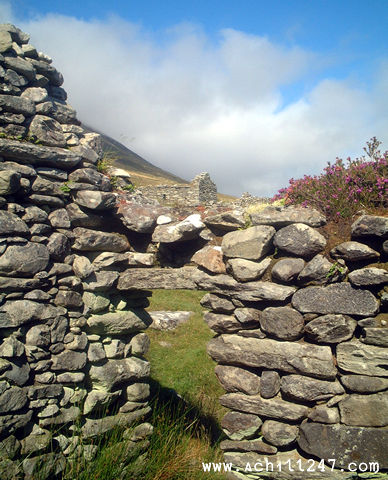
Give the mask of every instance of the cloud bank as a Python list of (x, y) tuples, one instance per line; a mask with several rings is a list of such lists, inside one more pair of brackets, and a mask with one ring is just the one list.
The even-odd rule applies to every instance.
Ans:
[[(21, 22), (11, 19), (31, 35), (31, 43), (54, 58), (55, 66), (63, 73), (70, 103), (75, 107), (81, 121), (117, 139), (151, 162), (189, 180), (202, 171), (209, 171), (221, 192), (239, 195), (244, 191), (261, 196), (271, 196), (292, 177), (296, 178), (308, 174), (318, 174), (326, 164), (337, 156), (361, 155), (364, 142), (375, 135), (386, 144), (388, 128), (387, 108), (388, 88), (388, 62), (381, 61), (371, 86), (363, 87), (353, 80), (325, 78), (324, 73), (318, 74), (328, 59), (299, 47), (286, 48), (266, 38), (230, 29), (220, 31), (216, 39), (210, 38), (197, 26), (186, 24), (176, 26), (165, 32), (149, 32), (140, 26), (112, 16), (103, 21), (86, 21), (58, 15), (50, 15)], [(290, 101), (284, 92), (294, 88), (302, 92)], [(304, 80), (316, 72), (314, 84)], [(3, 10), (3, 16), (12, 14)]]

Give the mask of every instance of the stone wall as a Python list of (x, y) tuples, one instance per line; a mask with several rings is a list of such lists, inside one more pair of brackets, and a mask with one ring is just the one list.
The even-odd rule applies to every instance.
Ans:
[(209, 173), (205, 172), (198, 175), (187, 185), (161, 185), (137, 187), (137, 191), (141, 193), (148, 198), (156, 201), (162, 205), (183, 206), (188, 206), (209, 205), (217, 203), (217, 188), (215, 184), (211, 179)]

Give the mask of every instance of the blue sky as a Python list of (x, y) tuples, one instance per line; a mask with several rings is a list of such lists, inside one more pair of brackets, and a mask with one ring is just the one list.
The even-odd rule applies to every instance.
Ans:
[(388, 1), (332, 0), (222, 1), (103, 1), (0, 1), (0, 21), (11, 21), (31, 34), (31, 42), (53, 57), (55, 65), (64, 75), (70, 103), (76, 108), (80, 119), (113, 136), (153, 163), (186, 178), (190, 178), (200, 171), (208, 170), (222, 192), (239, 194), (246, 190), (258, 195), (271, 195), (292, 177), (319, 173), (326, 164), (337, 156), (360, 155), (365, 141), (375, 134), (387, 146), (388, 42), (386, 32), (388, 21)]

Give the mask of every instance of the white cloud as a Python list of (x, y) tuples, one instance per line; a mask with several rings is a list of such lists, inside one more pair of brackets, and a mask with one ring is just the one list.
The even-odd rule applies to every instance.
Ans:
[(250, 35), (231, 29), (221, 31), (217, 40), (211, 39), (197, 26), (186, 24), (175, 26), (167, 32), (148, 32), (139, 26), (113, 16), (103, 21), (84, 21), (56, 14), (24, 22), (20, 26), (31, 35), (31, 42), (54, 58), (54, 64), (64, 75), (70, 103), (75, 107), (81, 120), (116, 138), (154, 164), (189, 179), (201, 171), (209, 171), (222, 192), (240, 194), (246, 190), (258, 195), (272, 195), (279, 188), (286, 185), (289, 178), (301, 176), (305, 173), (319, 173), (328, 161), (333, 161), (335, 157), (362, 152), (362, 144), (374, 134), (385, 142), (388, 123), (382, 102), (386, 102), (388, 69), (385, 63), (376, 75), (376, 86), (371, 92), (357, 88), (348, 80), (339, 81), (322, 78), (308, 93), (282, 108), (281, 88), (303, 80), (306, 72), (321, 71), (323, 57), (296, 47), (288, 48), (275, 44), (268, 38)]

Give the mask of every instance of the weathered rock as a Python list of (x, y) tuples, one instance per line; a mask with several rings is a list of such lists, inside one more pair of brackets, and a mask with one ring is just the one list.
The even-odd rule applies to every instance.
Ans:
[(248, 414), (239, 412), (228, 412), (222, 419), (221, 423), (223, 430), (230, 439), (235, 440), (241, 440), (253, 438), (256, 435), (262, 424), (261, 419), (257, 416), (252, 414)]
[(340, 423), (340, 417), (338, 408), (330, 408), (325, 405), (315, 405), (310, 411), (308, 415), (309, 419), (315, 422), (331, 424), (336, 424)]
[(157, 330), (173, 330), (182, 324), (187, 322), (190, 318), (194, 312), (184, 311), (150, 311), (149, 314), (152, 320), (150, 327)]
[(20, 187), (20, 180), (21, 176), (18, 172), (8, 171), (0, 171), (0, 194), (5, 196), (10, 195), (18, 191)]
[(150, 371), (149, 362), (136, 358), (125, 358), (127, 359), (111, 360), (103, 365), (92, 365), (89, 375), (93, 384), (93, 388), (97, 390), (111, 391), (123, 382), (137, 381), (145, 378), (149, 376)]
[(29, 364), (24, 362), (16, 358), (9, 362), (9, 368), (3, 373), (2, 378), (11, 382), (21, 387), (25, 385), (28, 381), (30, 377), (30, 372), (31, 370)]
[(16, 215), (2, 210), (0, 210), (0, 235), (26, 235), (29, 231), (29, 230), (25, 222)]
[(33, 345), (39, 347), (47, 347), (50, 343), (51, 335), (50, 330), (48, 326), (43, 324), (44, 325), (37, 325), (32, 327), (27, 331), (26, 336), (26, 345)]
[(333, 361), (330, 347), (301, 344), (290, 342), (279, 342), (275, 340), (267, 339), (245, 338), (235, 335), (222, 335), (211, 340), (208, 345), (208, 352), (213, 359), (218, 362), (231, 365), (255, 367), (278, 370), (289, 373), (297, 373), (319, 378), (334, 379), (336, 372)]
[(155, 268), (147, 270), (140, 268), (132, 268), (120, 274), (117, 288), (120, 290), (135, 290), (166, 289), (186, 289), (193, 290), (197, 288), (193, 277), (198, 268), (190, 267), (184, 267), (173, 269), (161, 268)]
[(234, 316), (214, 313), (210, 312), (206, 312), (203, 317), (205, 321), (209, 327), (211, 329), (217, 333), (231, 333), (236, 332), (243, 328), (241, 324)]
[(129, 249), (130, 246), (126, 236), (116, 233), (110, 233), (87, 229), (82, 227), (78, 227), (73, 230), (75, 237), (75, 241), (73, 245), (73, 249), (81, 251), (100, 251), (121, 252)]
[(49, 252), (46, 246), (28, 241), (25, 245), (17, 246), (19, 245), (12, 245), (7, 248), (3, 255), (0, 256), (0, 275), (7, 276), (32, 276), (38, 272), (45, 269), (49, 260)]
[(49, 238), (47, 245), (48, 250), (52, 259), (59, 261), (63, 260), (68, 253), (70, 249), (70, 244), (69, 240), (66, 235), (58, 232), (54, 232)]
[(234, 314), (238, 321), (244, 325), (242, 326), (246, 326), (250, 328), (253, 326), (260, 326), (259, 322), (261, 314), (262, 313), (258, 310), (253, 308), (245, 307), (241, 307), (243, 308), (236, 308), (234, 312)]
[(160, 213), (160, 208), (153, 208), (136, 204), (137, 203), (130, 202), (119, 206), (117, 210), (117, 214), (124, 225), (130, 230), (141, 233), (152, 233), (156, 226), (156, 220)]
[(93, 411), (100, 410), (104, 410), (116, 399), (121, 395), (119, 391), (111, 393), (97, 390), (93, 390), (88, 393), (84, 404), (83, 411), (84, 415), (86, 415)]
[(261, 375), (260, 382), (260, 394), (263, 398), (267, 399), (275, 397), (279, 393), (280, 389), (280, 378), (279, 374), (275, 371), (268, 370), (264, 370)]
[(151, 324), (152, 320), (148, 313), (142, 310), (136, 310), (130, 311), (121, 311), (97, 315), (93, 315), (87, 319), (88, 330), (92, 333), (108, 335), (123, 335), (145, 329)]
[[(61, 124), (79, 123), (76, 119), (76, 113), (74, 109), (69, 105), (63, 102), (58, 101), (54, 98), (48, 97), (47, 101), (36, 105), (36, 112), (40, 114), (48, 116), (53, 118)], [(82, 157), (83, 153), (81, 149), (75, 149)]]
[(215, 373), (223, 388), (228, 392), (242, 392), (252, 396), (260, 392), (260, 377), (248, 371), (238, 367), (219, 365), (215, 367)]
[(317, 401), (326, 400), (336, 395), (346, 393), (342, 386), (338, 381), (329, 382), (310, 378), (298, 375), (287, 375), (282, 377), (281, 382), (281, 391), (285, 396), (298, 401)]
[(0, 413), (3, 414), (19, 410), (25, 406), (27, 402), (27, 397), (25, 389), (16, 386), (12, 386), (0, 395)]
[(246, 220), (243, 212), (238, 210), (233, 210), (206, 217), (204, 220), (205, 225), (212, 230), (224, 232), (228, 232), (236, 230), (245, 226)]
[(327, 315), (321, 316), (309, 322), (305, 327), (305, 332), (309, 338), (319, 343), (339, 343), (351, 339), (357, 325), (357, 322), (349, 316), (329, 314)]
[(80, 411), (79, 407), (75, 406), (71, 406), (69, 407), (60, 409), (60, 413), (53, 417), (44, 418), (40, 420), (40, 426), (47, 427), (53, 425), (58, 425), (75, 422), (80, 415)]
[(304, 329), (304, 323), (303, 316), (298, 311), (288, 307), (267, 307), (262, 313), (260, 320), (261, 329), (265, 332), (282, 340), (295, 340), (301, 337)]
[(372, 286), (384, 284), (388, 284), (388, 271), (381, 268), (370, 267), (352, 271), (348, 277), (351, 284), (355, 286)]
[(228, 451), (254, 452), (269, 454), (274, 454), (277, 452), (277, 448), (267, 444), (260, 440), (249, 440), (237, 441), (225, 440), (220, 443), (221, 450)]
[(364, 215), (353, 223), (351, 229), (352, 237), (356, 237), (375, 236), (383, 238), (388, 238), (388, 217)]
[(234, 311), (235, 307), (233, 303), (225, 297), (213, 294), (207, 294), (201, 299), (200, 303), (202, 307), (212, 310), (217, 313), (231, 313)]
[(106, 343), (104, 344), (104, 348), (106, 355), (107, 359), (118, 358), (123, 358), (124, 354), (125, 345), (121, 340), (117, 339), (112, 339), (110, 343)]
[(102, 294), (97, 294), (90, 292), (85, 291), (82, 298), (85, 305), (90, 311), (92, 313), (98, 313), (103, 311), (107, 309), (110, 303), (110, 299)]
[(52, 211), (49, 215), (48, 219), (50, 223), (53, 228), (62, 228), (66, 229), (71, 227), (71, 223), (66, 209), (60, 209)]
[(42, 145), (61, 147), (66, 147), (66, 140), (61, 128), (60, 124), (54, 119), (43, 115), (35, 115), (29, 127), (29, 135), (34, 136), (39, 140)]
[[(30, 116), (35, 114), (35, 104), (31, 101), (25, 98), (15, 96), (11, 95), (4, 95), (0, 94), (0, 108), (5, 111), (18, 114), (22, 114), (26, 116)], [(4, 144), (13, 141), (2, 139), (2, 143), (0, 145), (0, 151)], [(21, 143), (16, 141), (15, 141), (15, 143)]]
[(388, 429), (384, 428), (374, 428), (352, 427), (341, 425), (325, 425), (318, 423), (305, 423), (300, 426), (300, 435), (298, 441), (300, 448), (307, 453), (313, 455), (326, 461), (331, 458), (336, 459), (336, 467), (347, 469), (350, 463), (355, 461), (359, 464), (364, 463), (368, 465), (370, 461), (378, 462), (380, 470), (388, 467), (388, 461), (385, 451), (385, 447), (388, 441)]
[(338, 284), (334, 284), (323, 287), (319, 286), (309, 287), (298, 290), (293, 296), (292, 301), (293, 306), (302, 313), (341, 314), (364, 316), (373, 316), (376, 312), (378, 308), (378, 303), (373, 294), (365, 290), (357, 290), (347, 283), (342, 283)]
[(258, 263), (244, 259), (236, 258), (228, 261), (228, 268), (235, 279), (241, 282), (246, 282), (256, 280), (262, 277), (265, 272), (271, 263), (271, 259), (267, 258)]
[(76, 203), (72, 203), (65, 206), (68, 213), (71, 224), (75, 227), (82, 227), (89, 228), (89, 227), (93, 228), (102, 227), (104, 224), (103, 216), (89, 213), (85, 213)]
[(257, 213), (251, 214), (252, 225), (271, 225), (277, 228), (282, 228), (289, 225), (297, 223), (305, 224), (311, 227), (318, 227), (323, 226), (326, 222), (325, 217), (315, 209), (291, 206), (281, 207), (269, 206)]
[(127, 396), (127, 400), (130, 401), (137, 401), (145, 400), (149, 397), (150, 393), (150, 388), (149, 384), (145, 383), (133, 383), (132, 385), (128, 386), (126, 390)]
[(73, 270), (76, 276), (82, 279), (84, 279), (88, 277), (93, 273), (94, 269), (90, 261), (87, 257), (83, 256), (76, 256), (73, 262)]
[(5, 56), (5, 65), (14, 71), (26, 77), (30, 81), (34, 81), (36, 77), (36, 73), (34, 68), (30, 62), (20, 57)]
[(0, 328), (18, 327), (20, 326), (36, 320), (42, 320), (50, 318), (55, 314), (55, 308), (47, 306), (28, 300), (17, 300), (13, 301), (8, 301), (0, 306)]
[(75, 371), (80, 370), (85, 367), (87, 359), (86, 353), (69, 350), (66, 350), (58, 355), (52, 355), (52, 364), (51, 368), (55, 371), (61, 370), (68, 371)]
[(34, 102), (35, 103), (40, 103), (44, 101), (45, 101), (48, 96), (48, 93), (46, 89), (41, 87), (29, 87), (24, 90), (21, 95), (21, 98), (25, 98)]
[(383, 328), (379, 327), (375, 328), (371, 327), (368, 327), (363, 329), (362, 333), (362, 337), (359, 339), (364, 343), (384, 347), (388, 347), (388, 328)]
[(127, 347), (128, 349), (125, 354), (127, 356), (129, 352), (130, 351), (132, 355), (144, 357), (142, 356), (146, 355), (149, 349), (150, 344), (150, 340), (147, 334), (145, 333), (139, 333), (132, 338), (128, 346)]
[(90, 345), (89, 343), (88, 354), (88, 360), (93, 363), (99, 362), (106, 359), (106, 356), (104, 348), (100, 343), (91, 343)]
[(93, 273), (85, 279), (84, 278), (83, 287), (84, 291), (101, 292), (107, 291), (111, 290), (113, 286), (116, 282), (119, 276), (119, 272), (109, 271), (103, 271), (101, 272), (95, 272)]
[(380, 393), (366, 395), (359, 395), (353, 394), (338, 403), (341, 417), (341, 422), (346, 425), (359, 426), (366, 426), (383, 427), (388, 425), (388, 392)]
[(337, 348), (337, 359), (338, 367), (347, 372), (365, 375), (381, 377), (387, 377), (388, 361), (388, 353), (387, 349), (372, 345), (367, 345), (353, 339), (352, 341), (339, 344)]
[(330, 253), (333, 258), (341, 258), (347, 261), (358, 261), (371, 260), (380, 257), (380, 254), (368, 246), (364, 244), (358, 242), (352, 241), (347, 241), (349, 242), (344, 242), (332, 249)]
[(304, 406), (291, 403), (278, 398), (264, 399), (259, 395), (245, 395), (238, 393), (229, 393), (220, 397), (220, 403), (224, 406), (231, 409), (277, 419), (290, 420), (300, 420), (307, 416), (308, 408)]
[(298, 426), (290, 425), (280, 422), (272, 420), (266, 420), (263, 425), (261, 432), (265, 440), (271, 444), (277, 446), (282, 447), (287, 446), (295, 442), (299, 432)]
[(30, 455), (34, 453), (43, 451), (47, 448), (52, 440), (52, 434), (47, 430), (42, 429), (38, 427), (39, 428), (34, 428), (30, 435), (25, 438), (21, 441), (21, 453), (24, 455)]
[(203, 248), (195, 253), (191, 259), (193, 262), (211, 272), (216, 273), (226, 273), (226, 269), (223, 260), (222, 252), (220, 247), (207, 245)]
[(6, 433), (8, 435), (13, 433), (20, 428), (22, 428), (29, 424), (31, 420), (33, 414), (33, 410), (29, 410), (25, 413), (14, 415), (4, 415), (0, 416), (0, 433), (2, 434)]
[(23, 344), (13, 336), (8, 336), (10, 337), (5, 338), (0, 346), (0, 357), (6, 358), (21, 357), (24, 353), (25, 349)]
[(199, 214), (194, 214), (189, 216), (181, 222), (164, 225), (158, 225), (155, 229), (152, 236), (153, 242), (170, 243), (185, 241), (197, 238), (201, 230), (205, 228), (205, 224), (202, 222)]
[(339, 378), (344, 386), (353, 392), (360, 393), (373, 393), (381, 391), (388, 389), (388, 378), (373, 377), (365, 375), (344, 375)]
[(326, 239), (318, 232), (312, 228), (302, 223), (296, 223), (283, 228), (277, 232), (274, 237), (274, 245), (281, 250), (291, 254), (303, 257), (311, 257), (322, 251), (326, 244)]
[(258, 260), (270, 251), (272, 247), (272, 239), (275, 234), (275, 228), (268, 226), (257, 226), (255, 227), (251, 227), (245, 230), (230, 232), (223, 237), (221, 248), (224, 255), (229, 258), (243, 258), (249, 260)]
[(345, 265), (337, 265), (337, 263), (333, 264), (322, 255), (318, 254), (312, 260), (308, 262), (298, 276), (298, 282), (304, 285), (308, 284), (313, 285), (321, 285), (321, 284), (337, 282), (344, 278), (347, 272), (347, 269)]
[(76, 192), (74, 199), (75, 202), (82, 207), (92, 210), (101, 211), (110, 210), (114, 208), (116, 203), (116, 197), (113, 193), (97, 191), (89, 190), (81, 190)]

